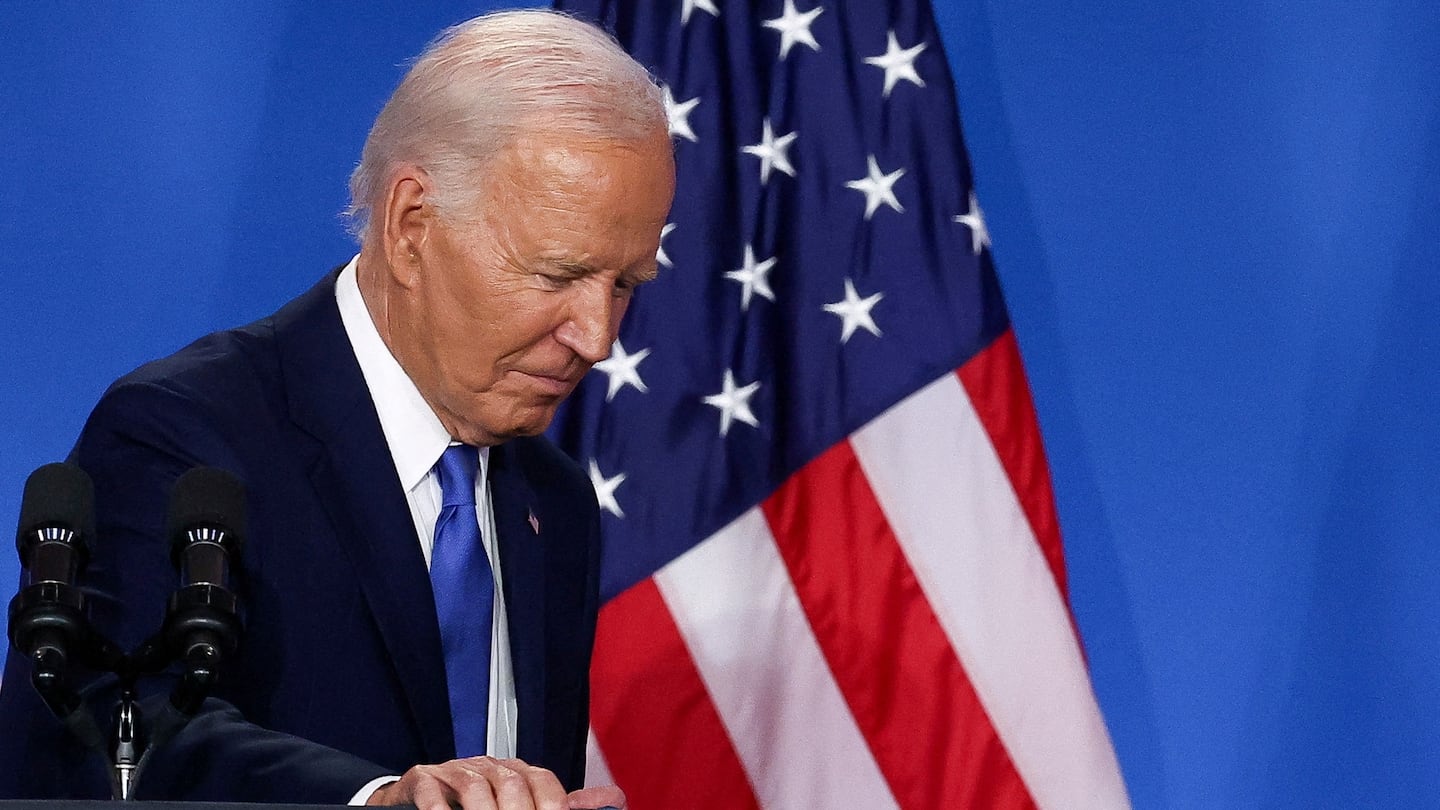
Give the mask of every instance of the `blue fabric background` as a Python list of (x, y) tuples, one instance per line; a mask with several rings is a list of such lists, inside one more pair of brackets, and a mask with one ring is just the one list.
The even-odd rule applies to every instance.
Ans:
[[(936, 6), (959, 92), (979, 189), (1050, 454), (1079, 624), (1126, 778), (1138, 807), (1339, 807), (1424, 805), (1440, 793), (1440, 425), (1440, 8), (1420, 0), (1367, 3), (1198, 0), (1010, 3), (940, 0)], [(38, 464), (64, 457), (89, 407), (112, 378), (205, 332), (267, 313), (353, 251), (337, 213), (366, 129), (408, 59), (439, 29), (495, 3), (251, 1), (241, 8), (207, 4), (0, 3), (0, 528), (14, 526), (24, 477)], [(0, 571), (7, 593), (18, 566), (7, 552)]]

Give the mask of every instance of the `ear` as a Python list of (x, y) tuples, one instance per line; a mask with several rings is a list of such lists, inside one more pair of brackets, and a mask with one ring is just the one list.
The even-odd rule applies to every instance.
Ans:
[(391, 273), (396, 283), (403, 287), (409, 288), (417, 276), (431, 229), (434, 225), (433, 208), (427, 201), (432, 188), (432, 181), (423, 169), (413, 166), (404, 166), (393, 175), (381, 213), (383, 217), (382, 246)]

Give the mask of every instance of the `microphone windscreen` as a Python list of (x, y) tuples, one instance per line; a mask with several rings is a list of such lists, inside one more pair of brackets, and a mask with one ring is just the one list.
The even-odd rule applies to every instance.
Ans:
[(38, 529), (57, 526), (68, 528), (76, 533), (75, 543), (84, 549), (95, 531), (94, 494), (93, 482), (87, 473), (76, 464), (58, 462), (45, 465), (35, 470), (28, 478), (23, 493), (17, 533), (17, 544), (23, 556), (23, 547)]
[(245, 488), (236, 476), (222, 469), (211, 467), (196, 467), (181, 475), (174, 485), (170, 502), (168, 533), (172, 540), (172, 553), (178, 554), (187, 542), (185, 534), (188, 530), (200, 527), (223, 528), (234, 545), (234, 550), (238, 550), (245, 534)]

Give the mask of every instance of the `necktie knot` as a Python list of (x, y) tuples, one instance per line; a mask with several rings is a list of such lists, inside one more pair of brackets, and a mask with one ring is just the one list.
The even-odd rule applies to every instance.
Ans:
[(471, 506), (476, 506), (476, 483), (478, 467), (478, 455), (476, 447), (460, 444), (450, 446), (444, 451), (436, 468), (442, 492), (442, 507)]

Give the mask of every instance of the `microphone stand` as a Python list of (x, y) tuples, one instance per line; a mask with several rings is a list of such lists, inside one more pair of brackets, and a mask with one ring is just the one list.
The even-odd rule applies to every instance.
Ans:
[(114, 742), (112, 796), (122, 801), (133, 801), (134, 785), (137, 780), (139, 765), (146, 747), (139, 735), (142, 714), (133, 687), (123, 688), (117, 711)]
[[(77, 588), (63, 583), (46, 582), (29, 585), (13, 600), (10, 608), (12, 639), (19, 650), (30, 651), (32, 684), (48, 708), (83, 746), (100, 754), (109, 766), (112, 799), (133, 801), (136, 784), (152, 753), (174, 737), (194, 716), (217, 683), (222, 663), (237, 648), (240, 629), (237, 598), (226, 589), (206, 582), (181, 586), (170, 599), (163, 628), (129, 656), (91, 627), (83, 612), (83, 598)], [(93, 670), (117, 676), (119, 697), (114, 709), (109, 744), (94, 716), (87, 710), (83, 695), (67, 682), (72, 656)], [(139, 698), (140, 677), (160, 673), (177, 660), (183, 664), (179, 681), (149, 724)]]
[[(83, 470), (72, 464), (50, 464), (39, 469), (27, 480), (17, 544), (27, 582), (9, 605), (9, 638), (32, 662), (32, 684), (48, 708), (84, 746), (99, 753), (110, 767), (112, 798), (132, 801), (139, 778), (154, 751), (174, 737), (198, 711), (218, 681), (221, 664), (237, 649), (242, 628), (238, 597), (228, 588), (230, 555), (239, 553), (244, 531), (244, 490), (240, 480), (223, 470), (198, 466), (181, 475), (172, 490), (169, 533), (173, 539), (171, 557), (181, 574), (181, 585), (169, 598), (162, 628), (128, 655), (88, 623), (84, 593), (75, 583), (88, 555), (87, 539), (94, 534), (93, 484)], [(108, 746), (81, 693), (67, 683), (72, 658), (96, 672), (116, 675), (119, 697), (113, 713), (111, 742)], [(160, 674), (177, 661), (182, 663), (180, 679), (148, 725), (138, 695), (141, 676)]]

